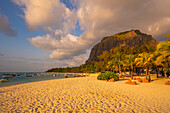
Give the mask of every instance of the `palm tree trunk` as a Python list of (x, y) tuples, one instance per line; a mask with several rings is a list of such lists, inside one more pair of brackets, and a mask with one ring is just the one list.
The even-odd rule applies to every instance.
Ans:
[(163, 70), (163, 66), (162, 69), (162, 76), (164, 76)]
[(131, 63), (131, 79), (133, 79), (133, 65)]
[(139, 76), (138, 69), (140, 68), (138, 67), (137, 66), (136, 71), (137, 76)]
[(150, 67), (149, 65), (148, 69), (149, 81), (150, 82), (151, 81), (150, 72)]
[(148, 67), (146, 67), (146, 81), (147, 79), (148, 71)]
[(165, 78), (167, 78), (166, 69), (164, 67), (164, 72)]
[(157, 77), (158, 79), (158, 68), (156, 66), (156, 71)]
[(119, 70), (120, 78), (122, 76), (121, 71), (121, 65), (119, 61)]
[(131, 67), (129, 65), (129, 75), (131, 75)]

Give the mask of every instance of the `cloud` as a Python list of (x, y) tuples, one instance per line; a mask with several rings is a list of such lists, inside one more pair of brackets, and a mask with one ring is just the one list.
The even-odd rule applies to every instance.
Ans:
[(170, 23), (169, 18), (170, 20), (170, 14), (168, 10), (167, 10), (169, 6), (170, 2), (169, 0), (163, 0), (165, 1), (159, 0), (149, 0), (151, 1), (145, 0), (118, 0), (120, 1), (114, 0), (106, 0), (108, 1), (100, 0), (92, 0), (94, 1), (88, 0), (84, 0), (80, 2), (80, 7), (78, 11), (78, 18), (80, 22), (80, 24), (85, 31), (93, 31), (94, 36), (102, 37), (108, 35), (114, 34), (114, 33), (126, 30), (135, 29), (139, 29), (144, 32), (152, 35), (156, 38), (161, 34), (170, 30)]
[(6, 35), (7, 36), (12, 37), (16, 37), (17, 35), (17, 31), (12, 29), (11, 26), (12, 25), (8, 22), (8, 18), (5, 16), (1, 14), (0, 15), (0, 32)]
[(35, 58), (31, 58), (18, 56), (11, 56), (5, 55), (5, 57), (1, 57), (0, 60), (1, 64), (0, 62), (0, 72), (6, 72), (10, 71), (11, 72), (17, 72), (22, 71), (29, 72), (29, 71), (31, 72), (36, 71), (34, 72), (41, 71), (47, 71), (49, 69), (59, 67), (66, 67), (71, 66), (69, 67), (75, 66), (79, 66), (83, 60), (83, 62), (88, 58), (84, 56), (77, 56), (72, 59), (65, 60), (64, 63), (62, 60), (62, 62), (58, 60), (46, 58), (39, 59)]
[[(24, 17), (26, 24), (27, 28), (31, 31), (34, 31), (40, 29), (48, 30), (49, 26), (50, 28), (54, 28), (61, 29), (63, 26), (63, 18), (64, 16), (68, 16), (70, 15), (66, 13), (70, 13), (68, 8), (66, 8), (66, 6), (58, 0), (13, 0), (14, 3), (20, 6), (25, 6), (22, 9), (25, 15), (22, 16)], [(69, 19), (68, 21), (70, 21)]]
[(48, 63), (45, 63), (45, 65), (43, 65), (43, 69), (46, 70), (53, 68), (60, 67), (70, 67), (81, 66), (79, 65), (83, 63), (81, 62), (85, 62), (87, 60), (87, 56), (85, 56), (79, 55), (81, 56), (76, 56), (72, 59), (69, 59), (62, 61), (51, 59), (48, 60)]
[[(28, 29), (32, 30), (36, 30), (42, 28), (48, 32), (42, 36), (31, 37), (27, 40), (34, 46), (40, 48), (43, 50), (48, 50), (52, 52), (48, 57), (55, 59), (68, 61), (65, 59), (73, 59), (86, 53), (87, 50), (91, 49), (92, 46), (100, 41), (103, 37), (114, 34), (118, 32), (134, 29), (138, 29), (145, 33), (153, 35), (157, 40), (161, 40), (163, 35), (165, 36), (168, 31), (169, 33), (170, 25), (170, 18), (169, 7), (170, 1), (168, 0), (122, 0), (82, 0), (78, 2), (77, 0), (71, 0), (71, 3), (76, 4), (76, 9), (71, 10), (63, 3), (58, 0), (53, 0), (49, 1), (43, 0), (37, 4), (37, 0), (23, 1), (25, 0), (14, 0), (18, 5), (23, 6), (24, 4), (25, 8), (23, 10), (25, 14), (24, 16)], [(70, 32), (75, 29), (78, 20), (80, 27), (84, 32), (79, 36), (75, 36)], [(81, 63), (85, 63), (83, 59)], [(56, 2), (55, 6), (53, 4)], [(52, 12), (54, 13), (52, 16)]]
[(79, 55), (81, 56), (77, 56), (72, 59), (73, 60), (68, 60), (67, 63), (66, 67), (67, 66), (72, 67), (79, 66), (86, 61), (88, 57), (86, 56), (85, 56)]

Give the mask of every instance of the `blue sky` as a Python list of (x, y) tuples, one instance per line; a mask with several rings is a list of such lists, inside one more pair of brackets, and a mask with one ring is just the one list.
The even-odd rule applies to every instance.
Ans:
[(104, 1), (106, 0), (60, 0), (62, 1), (56, 0), (27, 0), (1, 0), (0, 3), (0, 66), (0, 72), (25, 71), (45, 71), (50, 68), (57, 67), (77, 66), (84, 63), (87, 59), (89, 55), (90, 50), (94, 45), (100, 41), (102, 37), (115, 34), (115, 33), (127, 30), (138, 29), (145, 33), (150, 34), (158, 41), (166, 40), (165, 35), (170, 32), (170, 14), (168, 9), (170, 2), (169, 0), (160, 1), (162, 0), (153, 1), (143, 0), (144, 1), (136, 0), (132, 0), (128, 1), (124, 0), (120, 1), (112, 0)]
[[(11, 59), (13, 61), (12, 63), (15, 63), (16, 57), (20, 58), (16, 60), (18, 60), (23, 57), (24, 58), (39, 59), (43, 59), (48, 56), (48, 51), (42, 51), (41, 49), (31, 46), (29, 42), (26, 39), (29, 37), (33, 37), (38, 35), (42, 35), (43, 33), (42, 31), (30, 32), (28, 31), (26, 26), (25, 25), (25, 21), (18, 15), (23, 13), (19, 7), (10, 0), (3, 0), (3, 3), (1, 0), (0, 7), (0, 14), (3, 15), (7, 16), (12, 29), (16, 30), (17, 34), (17, 36), (11, 37), (4, 35), (6, 34), (0, 33), (0, 53), (4, 55), (3, 57), (7, 57), (6, 59), (9, 59), (8, 57), (10, 57), (10, 59), (8, 62), (10, 62), (9, 64), (6, 62), (5, 61), (3, 65), (2, 62), (0, 66), (0, 71), (23, 71), (21, 70), (20, 70), (20, 66), (17, 66), (18, 64), (14, 67), (12, 66), (10, 66), (11, 62), (10, 63)], [(27, 71), (27, 69), (23, 69), (26, 71)], [(25, 65), (30, 65), (31, 64), (27, 64)], [(28, 71), (32, 71), (30, 70), (28, 69)], [(5, 58), (0, 58), (3, 59)], [(31, 66), (27, 66), (29, 67)]]

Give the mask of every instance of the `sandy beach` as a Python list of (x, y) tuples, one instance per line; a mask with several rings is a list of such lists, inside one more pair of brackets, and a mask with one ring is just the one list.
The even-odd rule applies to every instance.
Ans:
[(0, 87), (0, 112), (5, 113), (9, 112), (10, 113), (16, 112), (20, 113), (25, 112), (41, 112), (39, 113), (47, 112), (51, 113), (70, 112), (68, 113), (75, 112), (86, 112), (97, 113), (106, 112), (135, 113), (147, 113), (145, 112), (151, 113), (155, 112), (162, 113), (170, 113), (170, 86), (154, 83), (141, 83), (137, 85), (129, 85), (124, 83), (128, 80), (123, 80), (115, 82), (109, 82), (97, 80), (97, 75), (90, 75), (89, 77), (71, 78), (43, 81), (23, 84), (5, 87)]

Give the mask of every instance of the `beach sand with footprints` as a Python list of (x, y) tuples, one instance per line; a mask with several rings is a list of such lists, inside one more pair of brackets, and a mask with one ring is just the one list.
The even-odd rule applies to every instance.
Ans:
[(134, 112), (138, 113), (155, 112), (170, 113), (170, 86), (162, 84), (152, 83), (140, 83), (137, 85), (129, 85), (124, 83), (128, 80), (122, 80), (114, 82), (109, 82), (97, 80), (97, 75), (91, 75), (88, 77), (68, 78), (36, 82), (17, 85), (10, 86), (6, 87), (0, 87), (0, 112), (3, 113), (20, 112), (18, 113), (25, 112), (55, 113), (66, 112), (89, 112), (93, 113), (110, 112), (131, 113), (129, 112), (135, 113)]

